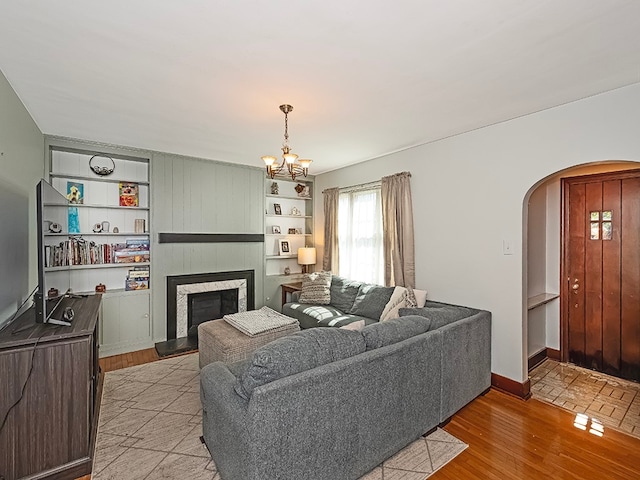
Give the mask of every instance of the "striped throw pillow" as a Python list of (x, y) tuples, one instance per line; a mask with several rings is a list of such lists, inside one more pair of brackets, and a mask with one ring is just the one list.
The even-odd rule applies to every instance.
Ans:
[(300, 303), (325, 305), (330, 304), (331, 297), (330, 292), (331, 281), (332, 275), (330, 271), (322, 271), (303, 275), (301, 294), (299, 300)]

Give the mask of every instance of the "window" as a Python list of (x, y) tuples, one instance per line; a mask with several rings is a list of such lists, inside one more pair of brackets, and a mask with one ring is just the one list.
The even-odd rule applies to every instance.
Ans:
[(383, 247), (382, 214), (381, 205), (381, 189), (379, 185), (365, 189), (340, 192), (338, 214), (339, 268), (339, 275), (349, 279), (378, 284), (384, 284)]

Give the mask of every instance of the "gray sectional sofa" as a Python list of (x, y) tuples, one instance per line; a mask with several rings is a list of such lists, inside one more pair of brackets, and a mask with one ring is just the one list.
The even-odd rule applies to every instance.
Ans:
[(292, 302), (283, 305), (282, 314), (298, 319), (301, 329), (316, 327), (336, 326), (340, 327), (363, 319), (367, 325), (378, 321), (386, 305), (393, 293), (395, 287), (386, 287), (349, 280), (334, 274), (331, 279), (330, 292), (330, 304), (323, 305), (298, 303), (300, 292), (295, 292), (292, 296)]
[(276, 340), (256, 350), (251, 360), (228, 366), (220, 362), (210, 364), (201, 369), (201, 397), (203, 408), (203, 435), (223, 480), (342, 480), (357, 479), (422, 435), (445, 421), (490, 386), (490, 357), (491, 317), (490, 312), (429, 301), (424, 308), (404, 311), (405, 317), (369, 324), (359, 331), (334, 328), (316, 328), (304, 330)]

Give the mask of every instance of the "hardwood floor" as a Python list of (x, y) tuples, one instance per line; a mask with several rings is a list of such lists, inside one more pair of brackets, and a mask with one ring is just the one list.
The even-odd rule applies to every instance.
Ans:
[[(640, 440), (606, 427), (602, 437), (575, 427), (576, 414), (564, 410), (534, 399), (525, 401), (492, 389), (484, 396), (478, 398), (455, 415), (444, 429), (470, 446), (466, 450), (430, 478), (434, 480), (500, 480), (573, 479), (622, 479), (636, 480), (640, 478)], [(104, 372), (158, 360), (154, 348), (99, 360)], [(80, 480), (91, 480), (88, 475)]]
[(154, 347), (147, 349), (114, 356), (106, 357), (100, 359), (100, 366), (103, 372), (107, 372), (120, 369), (151, 362), (159, 360), (160, 359)]
[(445, 430), (468, 444), (469, 448), (430, 478), (434, 480), (455, 479), (494, 479), (498, 480), (513, 479), (631, 479), (636, 480), (640, 478), (640, 440), (606, 427), (602, 437), (575, 427), (576, 414), (534, 399), (524, 401), (492, 389), (486, 396), (478, 398), (455, 415)]

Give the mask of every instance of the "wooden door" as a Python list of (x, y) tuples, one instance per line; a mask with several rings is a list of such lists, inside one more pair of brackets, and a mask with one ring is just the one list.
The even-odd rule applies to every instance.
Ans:
[(561, 301), (562, 323), (562, 359), (581, 366), (628, 379), (640, 380), (640, 171), (629, 171), (563, 179), (562, 282)]

